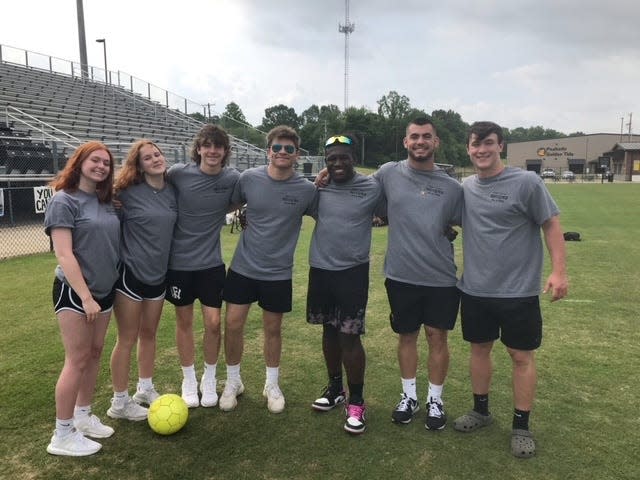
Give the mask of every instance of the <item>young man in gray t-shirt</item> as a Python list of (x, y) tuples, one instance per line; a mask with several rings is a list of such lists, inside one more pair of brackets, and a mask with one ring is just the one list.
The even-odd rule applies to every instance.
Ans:
[(348, 385), (348, 398), (343, 429), (352, 434), (361, 434), (366, 430), (364, 388), (366, 355), (360, 337), (365, 333), (365, 315), (368, 299), (369, 277), (369, 259), (373, 217), (381, 203), (382, 197), (381, 186), (374, 178), (357, 173), (354, 168), (358, 152), (356, 140), (347, 134), (329, 137), (325, 145), (325, 160), (331, 181), (326, 187), (319, 189), (313, 215), (316, 221), (309, 252), (309, 275), (307, 299), (307, 321), (312, 324), (321, 324), (323, 328), (322, 339), (322, 349), (329, 379), (328, 385), (321, 396), (311, 404), (316, 411), (328, 411), (345, 402), (346, 398), (342, 377), (343, 365)]
[(392, 330), (398, 334), (398, 359), (403, 390), (400, 401), (392, 412), (392, 420), (399, 424), (408, 424), (419, 409), (416, 381), (418, 362), (418, 340), (420, 332), (424, 327), (428, 348), (428, 380), (426, 429), (439, 430), (446, 426), (446, 417), (442, 396), (449, 363), (448, 332), (454, 328), (459, 306), (459, 297), (453, 248), (446, 234), (450, 225), (460, 224), (463, 199), (461, 184), (435, 165), (435, 152), (439, 144), (436, 128), (428, 118), (417, 118), (407, 125), (404, 145), (408, 153), (408, 160), (384, 164), (374, 175), (382, 185), (387, 205), (389, 225), (387, 250), (385, 258), (385, 283), (391, 311), (390, 317)]
[[(167, 275), (167, 288), (166, 299), (176, 307), (176, 340), (183, 376), (181, 389), (183, 398), (189, 407), (212, 407), (217, 405), (217, 362), (221, 341), (221, 315), (222, 297), (225, 275), (225, 266), (221, 255), (220, 233), (231, 204), (231, 196), (240, 174), (236, 169), (225, 167), (231, 152), (230, 140), (226, 132), (217, 125), (207, 124), (196, 134), (191, 152), (192, 163), (173, 165), (168, 172), (168, 180), (177, 193), (178, 215), (175, 227)], [(200, 301), (204, 326), (203, 341), (204, 370), (200, 382), (201, 399), (198, 396), (198, 383), (195, 368), (195, 346), (193, 326), (194, 312), (194, 303), (196, 299)]]
[(237, 406), (237, 397), (245, 390), (240, 375), (240, 364), (243, 352), (244, 328), (251, 304), (257, 301), (263, 311), (264, 355), (266, 366), (266, 380), (263, 392), (270, 413), (279, 413), (284, 410), (285, 400), (278, 383), (281, 352), (281, 325), (284, 312), (291, 312), (293, 258), (302, 222), (302, 217), (310, 212), (316, 193), (316, 187), (293, 169), (297, 159), (300, 139), (297, 133), (289, 127), (282, 126), (272, 129), (267, 136), (267, 153), (269, 165), (245, 170), (241, 175), (232, 197), (233, 204), (246, 204), (247, 227), (241, 233), (225, 282), (223, 297), (226, 303), (224, 344), (227, 369), (227, 381), (219, 401), (220, 410), (231, 411)]
[(534, 401), (536, 382), (535, 350), (541, 345), (542, 321), (539, 304), (543, 255), (541, 229), (551, 258), (552, 270), (542, 290), (551, 293), (551, 302), (563, 298), (567, 293), (568, 284), (565, 262), (565, 249), (558, 209), (542, 180), (534, 173), (504, 166), (500, 158), (503, 147), (502, 128), (493, 122), (476, 122), (470, 128), (467, 150), (477, 173), (463, 182), (465, 205), (462, 219), (464, 258), (464, 270), (458, 286), (462, 290), (461, 313), (463, 338), (471, 344), (470, 372), (474, 401), (473, 409), (454, 421), (454, 429), (469, 433), (493, 422), (488, 406), (488, 397), (492, 374), (491, 353), (494, 341), (501, 338), (512, 360), (512, 381), (515, 407), (512, 423), (511, 450), (516, 457), (527, 458), (535, 455), (535, 443), (529, 428), (529, 415)]

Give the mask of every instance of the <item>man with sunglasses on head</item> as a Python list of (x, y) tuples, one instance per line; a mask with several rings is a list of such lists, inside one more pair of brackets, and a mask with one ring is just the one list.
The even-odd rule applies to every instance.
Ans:
[(281, 327), (283, 314), (292, 310), (292, 271), (294, 254), (304, 214), (311, 214), (316, 192), (315, 186), (294, 170), (298, 157), (300, 139), (295, 130), (286, 126), (277, 126), (267, 134), (267, 149), (268, 165), (245, 170), (241, 175), (232, 196), (233, 203), (246, 204), (247, 226), (241, 233), (226, 279), (223, 297), (226, 303), (224, 344), (227, 369), (227, 380), (219, 402), (220, 410), (231, 411), (237, 406), (237, 396), (243, 393), (244, 387), (240, 374), (240, 366), (244, 345), (244, 328), (251, 304), (257, 301), (263, 312), (264, 352), (266, 367), (266, 380), (263, 392), (269, 412), (279, 413), (284, 410), (285, 400), (279, 386), (279, 368), (281, 353)]
[(380, 184), (372, 177), (359, 174), (354, 170), (358, 151), (355, 139), (349, 135), (331, 136), (325, 143), (325, 161), (331, 182), (319, 190), (313, 215), (316, 223), (312, 236), (309, 254), (310, 267), (307, 300), (307, 322), (323, 325), (322, 348), (329, 379), (328, 384), (321, 396), (311, 404), (316, 411), (328, 411), (345, 402), (346, 398), (342, 377), (343, 366), (346, 373), (349, 393), (344, 430), (350, 433), (359, 434), (365, 431), (365, 405), (363, 393), (365, 369), (365, 353), (360, 337), (365, 331), (365, 314), (368, 298), (369, 274), (369, 257), (373, 216), (381, 206), (382, 194)]
[(429, 383), (426, 406), (427, 412), (425, 427), (430, 430), (440, 430), (446, 426), (446, 416), (442, 399), (442, 392), (449, 365), (448, 332), (454, 328), (459, 306), (459, 292), (456, 287), (456, 267), (450, 240), (446, 236), (449, 226), (460, 224), (463, 201), (462, 186), (434, 164), (434, 158), (439, 142), (435, 126), (429, 119), (422, 117), (410, 121), (403, 142), (408, 154), (406, 161), (384, 163), (373, 175), (381, 183), (386, 200), (389, 225), (388, 240), (384, 269), (386, 278), (385, 283), (391, 311), (390, 317), (391, 329), (399, 335), (398, 356), (403, 392), (400, 400), (392, 414), (392, 421), (401, 424), (408, 424), (419, 409), (416, 381), (418, 362), (417, 344), (420, 330), (424, 326), (428, 348), (427, 366)]

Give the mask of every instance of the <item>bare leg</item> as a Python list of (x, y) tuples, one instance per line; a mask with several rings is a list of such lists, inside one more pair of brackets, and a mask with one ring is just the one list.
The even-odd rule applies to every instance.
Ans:
[(244, 346), (244, 328), (251, 304), (243, 305), (228, 303), (226, 304), (225, 327), (224, 337), (226, 365), (236, 365), (240, 363), (242, 358)]
[(140, 378), (153, 378), (156, 349), (156, 335), (164, 304), (164, 300), (146, 300), (142, 302), (142, 317), (139, 331), (138, 342), (138, 370)]
[(137, 302), (118, 292), (117, 291), (114, 303), (114, 310), (117, 326), (117, 340), (111, 355), (110, 364), (113, 389), (116, 392), (122, 392), (128, 389), (131, 355), (134, 346), (138, 338), (139, 331), (142, 312), (142, 302)]
[(209, 364), (216, 364), (218, 359), (221, 342), (221, 309), (202, 305), (202, 310), (204, 327), (203, 342), (203, 352), (205, 362)]
[(175, 306), (176, 316), (176, 342), (181, 365), (184, 366), (189, 366), (194, 365), (195, 359), (195, 350), (193, 328), (193, 304), (185, 306)]
[(263, 310), (264, 345), (264, 354), (265, 362), (267, 367), (277, 367), (280, 365), (282, 341), (281, 332), (283, 314)]
[(429, 348), (428, 357), (428, 365), (429, 381), (436, 385), (443, 385), (447, 375), (449, 364), (448, 331), (431, 327), (425, 327), (426, 336)]

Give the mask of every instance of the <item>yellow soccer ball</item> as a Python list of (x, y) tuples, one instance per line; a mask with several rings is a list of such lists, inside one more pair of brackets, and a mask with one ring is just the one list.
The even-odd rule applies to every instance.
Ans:
[(185, 402), (179, 395), (173, 394), (163, 394), (150, 404), (148, 412), (148, 422), (152, 430), (157, 433), (163, 435), (171, 435), (183, 428), (187, 421), (188, 417), (188, 408)]

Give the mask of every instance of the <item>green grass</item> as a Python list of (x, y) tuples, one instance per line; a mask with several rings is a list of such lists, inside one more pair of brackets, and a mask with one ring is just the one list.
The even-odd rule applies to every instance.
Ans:
[[(539, 387), (531, 424), (538, 442), (538, 455), (529, 461), (513, 458), (508, 450), (512, 407), (509, 361), (502, 345), (496, 345), (494, 382), (490, 398), (495, 424), (472, 435), (459, 434), (450, 427), (439, 433), (424, 429), (424, 408), (410, 425), (400, 427), (390, 422), (390, 412), (399, 397), (400, 383), (395, 351), (397, 339), (388, 326), (388, 307), (383, 285), (382, 263), (386, 242), (386, 228), (374, 229), (370, 301), (364, 341), (368, 356), (366, 394), (369, 410), (367, 433), (355, 438), (342, 431), (342, 412), (314, 413), (309, 406), (326, 381), (320, 346), (320, 328), (304, 322), (308, 244), (314, 222), (305, 220), (298, 247), (294, 277), (294, 311), (285, 317), (281, 384), (288, 403), (283, 415), (268, 414), (261, 394), (264, 377), (259, 309), (253, 308), (248, 322), (243, 370), (246, 391), (234, 412), (200, 408), (191, 411), (188, 425), (170, 438), (157, 436), (143, 423), (109, 420), (105, 414), (111, 395), (108, 360), (115, 338), (115, 321), (110, 325), (93, 410), (117, 430), (96, 456), (75, 459), (49, 456), (45, 451), (54, 423), (54, 387), (64, 357), (49, 297), (55, 260), (51, 253), (0, 261), (0, 378), (0, 478), (23, 479), (181, 478), (206, 479), (422, 478), (445, 479), (538, 479), (637, 478), (640, 435), (638, 352), (640, 340), (637, 309), (640, 256), (637, 235), (640, 230), (640, 185), (624, 184), (548, 185), (561, 208), (564, 230), (580, 231), (584, 241), (567, 243), (571, 287), (568, 299), (552, 304), (544, 298), (545, 336), (538, 355)], [(466, 362), (468, 350), (457, 325), (450, 337), (451, 367), (444, 394), (450, 419), (465, 412), (472, 403)], [(155, 383), (161, 392), (179, 392), (181, 376), (174, 339), (174, 312), (167, 304), (161, 323)], [(424, 341), (422, 337), (418, 388), (423, 402), (426, 385)], [(238, 236), (225, 230), (222, 240), (228, 263)], [(203, 363), (199, 356), (196, 367), (200, 375)], [(460, 240), (456, 240), (457, 254), (461, 260)], [(225, 377), (221, 355), (220, 377)], [(198, 337), (202, 327), (198, 316)]]

